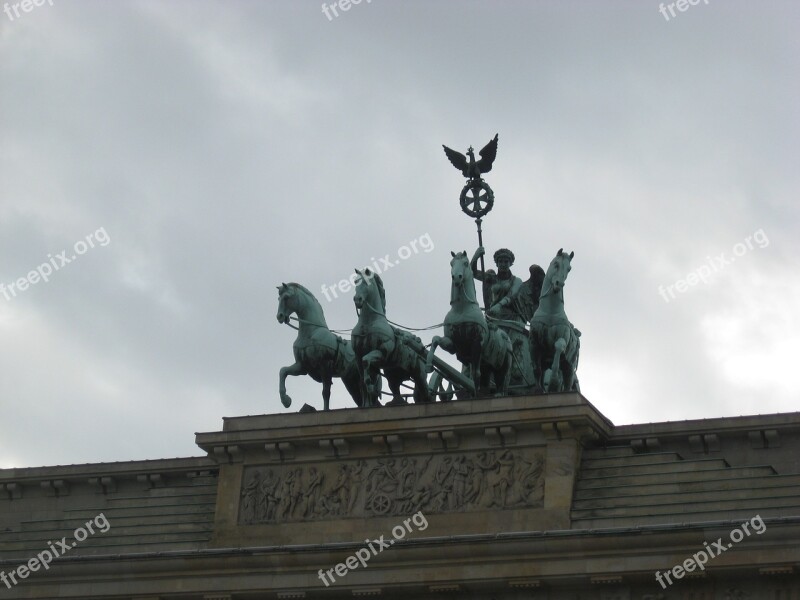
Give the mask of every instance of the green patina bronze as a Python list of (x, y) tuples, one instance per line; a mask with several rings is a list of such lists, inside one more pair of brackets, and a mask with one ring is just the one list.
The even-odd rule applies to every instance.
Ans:
[[(460, 205), (463, 212), (476, 220), (479, 247), (483, 247), (482, 234), (482, 218), (490, 212), (494, 204), (494, 193), (480, 175), (491, 171), (496, 156), (499, 137), (497, 133), (494, 138), (479, 152), (481, 159), (476, 161), (473, 149), (471, 145), (465, 155), (443, 145), (443, 148), (448, 159), (454, 167), (461, 171), (463, 176), (467, 179), (460, 196)], [(484, 262), (481, 256), (481, 271), (484, 271)]]
[(394, 398), (388, 404), (405, 404), (400, 387), (407, 380), (412, 380), (414, 385), (413, 397), (416, 403), (430, 401), (424, 361), (424, 346), (419, 338), (390, 324), (385, 313), (386, 303), (384, 286), (380, 276), (366, 269), (363, 273), (356, 269), (357, 275), (354, 301), (358, 315), (358, 321), (352, 332), (352, 342), (363, 387), (364, 406), (379, 406), (379, 391), (380, 370), (381, 368)]
[[(341, 378), (350, 395), (358, 407), (363, 405), (359, 374), (353, 349), (349, 341), (345, 340), (331, 332), (328, 328), (321, 305), (311, 292), (298, 283), (284, 283), (278, 287), (279, 293), (277, 316), (278, 323), (289, 324), (291, 315), (296, 314), (299, 324), (297, 337), (293, 345), (295, 364), (280, 369), (279, 378), (279, 392), (283, 405), (288, 408), (292, 401), (286, 390), (285, 384), (287, 376), (309, 375), (316, 381), (324, 384), (322, 393), (325, 410), (329, 410), (329, 403), (333, 378)], [(313, 410), (307, 403), (303, 410)]]
[[(284, 407), (292, 404), (285, 388), (286, 376), (307, 374), (323, 384), (324, 409), (328, 410), (332, 378), (340, 376), (357, 406), (379, 407), (383, 376), (387, 380), (392, 398), (389, 404), (406, 404), (401, 388), (410, 380), (414, 402), (494, 395), (571, 391), (580, 391), (576, 373), (580, 346), (580, 332), (566, 319), (563, 290), (574, 253), (566, 254), (560, 249), (546, 271), (534, 263), (525, 282), (511, 272), (516, 256), (506, 247), (494, 252), (495, 269), (485, 270), (481, 221), (494, 206), (494, 193), (481, 176), (491, 170), (497, 151), (497, 134), (476, 156), (471, 146), (465, 155), (444, 146), (448, 160), (467, 178), (459, 199), (462, 211), (476, 221), (479, 246), (470, 261), (466, 252), (452, 253), (450, 309), (444, 320), (444, 336), (434, 336), (428, 350), (417, 336), (394, 325), (386, 316), (386, 298), (382, 278), (368, 269), (357, 272), (354, 301), (358, 318), (349, 343), (327, 329), (321, 306), (310, 292), (298, 284), (283, 284), (279, 288), (278, 322), (288, 324), (290, 315), (296, 313), (300, 326), (294, 346), (295, 364), (281, 369), (279, 390)], [(462, 365), (461, 373), (434, 355), (439, 346), (455, 356)], [(483, 311), (476, 295), (475, 280), (482, 282)], [(314, 410), (307, 404), (301, 410)], [(425, 374), (433, 372), (429, 382)]]
[(539, 388), (546, 392), (580, 391), (576, 373), (578, 364), (580, 345), (580, 333), (567, 318), (564, 308), (564, 287), (571, 265), (574, 252), (567, 255), (561, 248), (551, 262), (545, 275), (538, 307), (530, 324), (530, 335), (533, 359)]
[(512, 357), (512, 344), (507, 334), (492, 323), (488, 323), (477, 301), (472, 267), (465, 251), (457, 254), (451, 252), (451, 289), (450, 310), (444, 319), (444, 337), (435, 336), (429, 349), (426, 366), (428, 372), (432, 372), (435, 349), (439, 347), (456, 356), (459, 361), (469, 369), (473, 386), (470, 395), (475, 396), (482, 390), (488, 390), (493, 381), (496, 395), (503, 395), (507, 394), (508, 378)]
[(470, 262), (475, 279), (483, 282), (483, 293), (484, 303), (489, 308), (486, 312), (487, 318), (505, 332), (512, 341), (513, 350), (512, 365), (510, 375), (510, 385), (515, 393), (524, 392), (525, 388), (535, 387), (535, 380), (527, 331), (525, 327), (534, 310), (537, 303), (533, 294), (536, 286), (532, 278), (525, 283), (511, 272), (515, 257), (510, 250), (504, 248), (494, 252), (494, 258), (497, 269), (483, 272), (477, 267), (477, 262), (485, 253), (484, 248), (479, 246)]

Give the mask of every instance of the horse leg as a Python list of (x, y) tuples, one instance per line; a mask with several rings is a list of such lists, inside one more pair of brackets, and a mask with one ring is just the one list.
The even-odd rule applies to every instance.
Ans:
[(495, 396), (498, 397), (507, 395), (512, 361), (513, 351), (505, 351), (502, 362), (494, 371), (494, 375), (496, 384), (496, 389)]
[(308, 374), (301, 363), (297, 362), (292, 365), (281, 368), (279, 372), (279, 393), (282, 403), (286, 408), (290, 407), (292, 401), (291, 397), (286, 394), (286, 388), (285, 384), (287, 376), (299, 376)]
[(376, 364), (372, 364), (369, 371), (370, 375), (369, 375), (372, 386), (371, 397), (371, 402), (370, 406), (375, 407), (381, 406), (380, 400), (381, 396), (381, 370)]
[(361, 360), (356, 359), (357, 383), (362, 401), (362, 407), (369, 407), (371, 406), (369, 394), (367, 388), (368, 369)]
[(322, 378), (323, 389), (322, 393), (324, 410), (327, 411), (329, 410), (329, 403), (331, 394), (332, 378), (331, 374), (328, 372), (324, 372)]
[(363, 373), (363, 377), (366, 393), (367, 406), (376, 406), (378, 402), (377, 392), (373, 378), (377, 363), (382, 359), (382, 353), (378, 350), (374, 350), (364, 355), (361, 362)]
[(544, 362), (543, 358), (544, 350), (544, 344), (539, 324), (535, 321), (531, 323), (531, 329), (529, 339), (529, 343), (534, 375), (534, 382), (535, 392), (541, 393), (545, 391), (544, 384)]
[(470, 348), (470, 364), (471, 376), (475, 389), (473, 397), (477, 398), (482, 387), (488, 386), (489, 373), (487, 369), (486, 386), (483, 385), (481, 369), (483, 346), (485, 341), (480, 336), (472, 337)]
[(434, 336), (425, 364), (425, 371), (430, 374), (433, 370), (433, 363), (434, 353), (437, 348), (440, 347), (451, 354), (455, 354), (456, 350), (455, 344), (451, 338), (447, 337)]
[(576, 376), (575, 372), (570, 364), (566, 364), (564, 367), (564, 391), (574, 391), (574, 386), (576, 382)]
[(569, 388), (573, 391), (580, 392), (580, 388), (579, 383), (576, 372), (573, 369), (571, 380), (571, 388)]
[(420, 359), (417, 363), (416, 373), (412, 376), (414, 383), (414, 393), (413, 395), (415, 403), (426, 403), (431, 402), (431, 398), (430, 398), (424, 365)]
[(374, 384), (372, 378), (372, 372), (371, 364), (366, 359), (362, 359), (362, 366), (361, 370), (362, 374), (362, 380), (364, 395), (365, 406), (370, 407), (374, 406)]
[(491, 384), (493, 373), (492, 369), (484, 369), (481, 373), (481, 377), (479, 383), (479, 387), (476, 387), (476, 393), (475, 397), (478, 397), (479, 390), (484, 390), (489, 389)]
[(579, 355), (579, 337), (572, 331), (568, 350), (565, 354), (565, 371), (566, 375), (565, 382), (565, 390), (576, 391), (580, 391), (577, 375), (577, 367)]
[(399, 405), (406, 404), (406, 402), (402, 396), (401, 386), (404, 381), (403, 373), (397, 368), (385, 368), (384, 371), (385, 377), (392, 395), (392, 400), (386, 405)]
[(431, 373), (433, 370), (433, 360), (436, 348), (438, 347), (443, 339), (447, 339), (439, 336), (434, 336), (432, 339), (431, 345), (427, 355), (425, 366), (426, 373)]
[(555, 341), (554, 346), (555, 350), (553, 360), (551, 367), (545, 374), (545, 386), (547, 391), (563, 391), (559, 388), (563, 387), (563, 381), (561, 375), (561, 357), (566, 347), (566, 342), (562, 336)]

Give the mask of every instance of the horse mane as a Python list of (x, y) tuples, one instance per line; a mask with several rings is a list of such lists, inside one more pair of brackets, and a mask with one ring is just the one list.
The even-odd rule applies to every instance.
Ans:
[(386, 300), (385, 289), (381, 278), (377, 273), (373, 273), (372, 277), (377, 283), (378, 290), (381, 299), (382, 309), (385, 314), (386, 308)]
[(541, 290), (539, 298), (549, 295), (552, 289), (552, 276), (553, 266), (556, 261), (559, 257), (557, 254), (551, 261), (545, 274), (545, 276), (542, 282)]
[(285, 285), (290, 286), (300, 290), (310, 297), (310, 298), (314, 303), (321, 313), (325, 314), (322, 306), (313, 293), (301, 284), (295, 282), (291, 282)]

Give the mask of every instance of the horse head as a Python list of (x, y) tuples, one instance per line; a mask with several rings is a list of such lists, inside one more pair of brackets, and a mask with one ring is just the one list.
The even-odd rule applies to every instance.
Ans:
[(455, 253), (451, 251), (452, 259), (450, 263), (451, 267), (451, 278), (452, 282), (451, 293), (451, 304), (461, 301), (466, 301), (469, 303), (476, 303), (474, 279), (471, 264), (466, 251)]
[(378, 275), (367, 268), (363, 272), (357, 269), (354, 270), (358, 276), (355, 283), (355, 289), (354, 302), (357, 309), (370, 308), (373, 313), (385, 314), (385, 294), (382, 281)]
[(467, 278), (468, 273), (471, 277), (472, 272), (469, 259), (467, 255), (466, 251), (455, 253), (451, 251), (452, 260), (450, 261), (451, 269), (451, 278), (454, 286), (462, 286)]
[(294, 289), (285, 283), (283, 283), (277, 287), (279, 295), (279, 300), (277, 313), (276, 317), (279, 323), (288, 325), (290, 316), (295, 311), (292, 300), (294, 299)]
[(541, 295), (544, 296), (552, 292), (557, 293), (562, 291), (566, 281), (568, 274), (571, 269), (571, 261), (574, 256), (574, 251), (569, 254), (564, 253), (562, 247), (558, 252), (551, 262), (546, 273)]
[(276, 317), (279, 323), (288, 325), (291, 314), (296, 314), (300, 322), (323, 327), (327, 327), (323, 311), (319, 302), (307, 288), (298, 283), (282, 283), (278, 288), (279, 294), (279, 303)]

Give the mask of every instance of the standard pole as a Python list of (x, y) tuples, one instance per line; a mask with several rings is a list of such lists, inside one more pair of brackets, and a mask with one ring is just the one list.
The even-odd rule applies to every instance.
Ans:
[[(483, 247), (482, 232), (482, 219), (477, 217), (476, 221), (478, 234), (479, 247)], [(480, 257), (480, 262), (481, 272), (485, 274), (484, 260), (484, 256), (482, 254)]]

